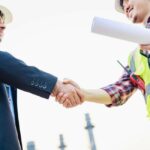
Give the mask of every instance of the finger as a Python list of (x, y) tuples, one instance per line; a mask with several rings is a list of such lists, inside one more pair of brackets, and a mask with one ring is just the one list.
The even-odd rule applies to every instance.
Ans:
[(70, 79), (65, 78), (64, 80), (63, 78), (63, 83), (66, 84), (72, 84), (74, 82)]
[(70, 99), (68, 99), (68, 106), (66, 107), (71, 108), (75, 106), (77, 105), (72, 105), (70, 101)]
[(63, 82), (67, 82), (71, 80), (69, 78), (65, 78), (64, 77)]
[(63, 95), (59, 101), (59, 103), (63, 104), (66, 100), (67, 98)]
[(64, 96), (67, 100), (68, 98), (72, 106), (74, 106), (76, 104), (75, 101), (73, 94), (69, 94), (67, 92)]
[(76, 88), (80, 88), (80, 86), (74, 81), (70, 79), (65, 78), (63, 81), (64, 84), (70, 84), (76, 87)]
[(71, 79), (65, 78), (63, 79), (63, 83), (67, 83), (71, 82)]
[(83, 103), (84, 95), (83, 94), (79, 89), (75, 88), (75, 91), (73, 95), (74, 101), (75, 101), (74, 106), (79, 105), (79, 104)]
[(67, 108), (72, 107), (72, 106), (69, 99), (65, 99), (67, 100), (63, 103), (63, 106)]
[(65, 93), (60, 92), (57, 96), (56, 94), (56, 101), (60, 101), (61, 99), (64, 94)]
[(83, 103), (84, 101), (84, 95), (82, 91), (78, 89), (76, 89), (77, 94), (80, 98), (80, 102)]
[(50, 95), (54, 97), (54, 94), (53, 93)]
[(72, 105), (71, 101), (68, 95), (69, 94), (64, 94), (64, 96), (63, 96), (65, 100), (64, 101), (62, 104), (63, 104), (63, 106), (67, 107), (71, 107)]
[(76, 92), (73, 96), (75, 101), (75, 102), (74, 106), (78, 105), (82, 102), (80, 102), (80, 98), (77, 94)]

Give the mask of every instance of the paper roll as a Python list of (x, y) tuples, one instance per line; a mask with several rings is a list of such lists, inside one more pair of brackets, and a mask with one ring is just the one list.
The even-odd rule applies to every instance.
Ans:
[(145, 28), (141, 26), (133, 24), (128, 24), (116, 21), (111, 20), (98, 17), (94, 17), (92, 25), (91, 31), (95, 33), (104, 35), (120, 39), (125, 40), (132, 42), (134, 42), (140, 44), (150, 44), (150, 29)]

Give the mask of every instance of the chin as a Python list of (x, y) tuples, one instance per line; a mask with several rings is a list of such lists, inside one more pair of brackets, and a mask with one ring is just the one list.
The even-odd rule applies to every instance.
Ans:
[(1, 37), (0, 35), (0, 42), (1, 42), (3, 38), (3, 34)]
[(133, 23), (142, 23), (142, 19), (141, 21), (136, 15), (132, 20)]

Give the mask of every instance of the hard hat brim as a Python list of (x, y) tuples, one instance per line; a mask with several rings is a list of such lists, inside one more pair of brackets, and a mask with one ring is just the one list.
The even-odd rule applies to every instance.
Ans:
[(123, 9), (120, 4), (120, 0), (115, 0), (115, 7), (116, 11), (121, 12), (119, 13), (124, 13)]
[(7, 24), (12, 22), (13, 18), (12, 13), (5, 7), (1, 5), (0, 4), (0, 9), (4, 15), (4, 23)]

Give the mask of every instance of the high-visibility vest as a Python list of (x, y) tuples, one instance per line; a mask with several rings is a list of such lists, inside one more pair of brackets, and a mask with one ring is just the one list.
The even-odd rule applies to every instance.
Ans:
[(148, 63), (148, 58), (144, 56), (140, 53), (140, 49), (137, 49), (135, 50), (129, 55), (128, 64), (132, 72), (133, 72), (137, 75), (138, 75), (144, 80), (145, 86), (145, 94), (142, 95), (144, 95), (145, 103), (146, 101), (147, 114), (149, 118), (150, 116), (150, 67)]

